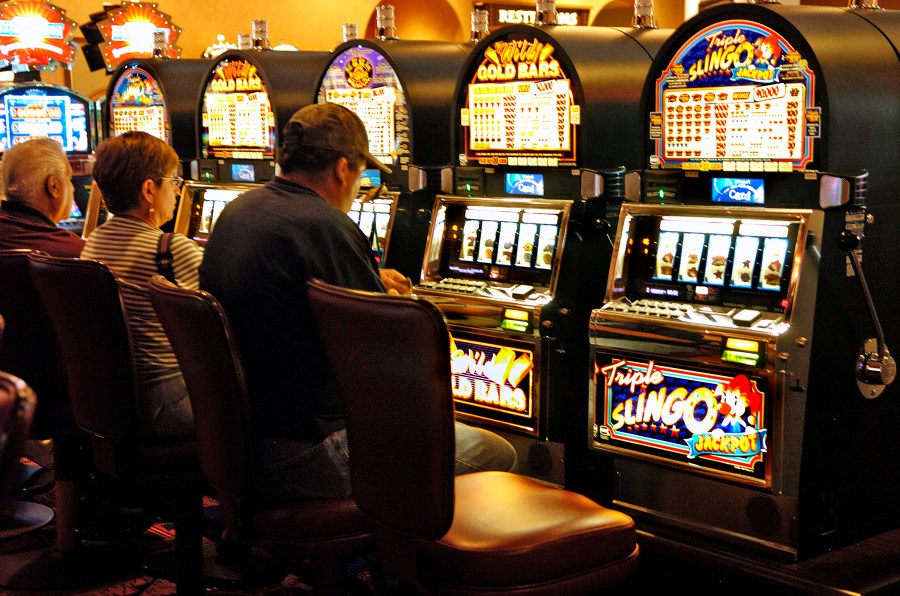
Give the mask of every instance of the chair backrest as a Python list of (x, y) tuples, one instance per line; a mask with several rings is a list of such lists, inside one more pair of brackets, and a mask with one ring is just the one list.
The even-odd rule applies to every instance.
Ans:
[(353, 496), (362, 510), (382, 525), (395, 531), (432, 540), (444, 535), (452, 522), (454, 510), (454, 458), (455, 454), (454, 411), (451, 387), (449, 334), (441, 312), (432, 303), (412, 298), (349, 290), (314, 280), (307, 283), (308, 303), (320, 338), (338, 384), (347, 421)]
[(0, 250), (0, 313), (6, 318), (6, 329), (3, 341), (0, 345), (0, 369), (21, 378), (41, 397), (34, 424), (38, 433), (45, 433), (60, 423), (73, 424), (69, 413), (63, 365), (54, 331), (30, 275), (28, 254), (34, 252), (26, 249)]
[(219, 302), (208, 292), (177, 287), (161, 276), (156, 274), (150, 281), (150, 300), (166, 333), (181, 368), (192, 406), (201, 467), (208, 480), (219, 492), (221, 498), (243, 500), (250, 484), (249, 478), (252, 453), (250, 412), (243, 367), (233, 333), (225, 313)]
[(16, 478), (18, 464), (28, 438), (36, 404), (36, 396), (24, 381), (13, 375), (0, 371), (0, 509), (9, 501)]
[(29, 258), (32, 277), (56, 334), (64, 365), (73, 413), (77, 424), (96, 437), (126, 443), (136, 441), (138, 417), (133, 352), (118, 283), (111, 269), (102, 262), (84, 259), (71, 259), (32, 254)]

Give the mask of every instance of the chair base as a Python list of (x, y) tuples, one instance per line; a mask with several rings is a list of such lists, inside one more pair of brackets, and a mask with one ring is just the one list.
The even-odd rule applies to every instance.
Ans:
[(68, 590), (104, 584), (135, 574), (140, 568), (140, 559), (146, 552), (144, 548), (135, 544), (116, 542), (101, 546), (79, 547), (67, 552), (62, 552), (51, 546), (25, 552), (18, 552), (0, 556), (0, 586), (10, 589), (37, 592)]
[(54, 510), (46, 505), (25, 501), (14, 501), (6, 506), (0, 516), (0, 540), (6, 539), (34, 531), (50, 523), (54, 517)]
[[(203, 581), (204, 585), (227, 589), (235, 589), (258, 588), (278, 584), (287, 576), (288, 571), (285, 565), (268, 559), (252, 558), (233, 564), (225, 564), (218, 555), (214, 544), (205, 544), (203, 550)], [(147, 555), (142, 562), (142, 570), (149, 575), (175, 582), (177, 569), (176, 548), (168, 548)]]

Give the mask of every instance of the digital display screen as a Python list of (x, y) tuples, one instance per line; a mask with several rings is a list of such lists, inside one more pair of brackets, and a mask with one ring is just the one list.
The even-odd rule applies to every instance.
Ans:
[(384, 197), (364, 202), (360, 199), (354, 200), (348, 215), (358, 226), (369, 241), (369, 245), (380, 267), (384, 264), (384, 254), (387, 249), (388, 239), (395, 207), (395, 198)]
[(564, 209), (554, 208), (508, 206), (499, 202), (495, 205), (467, 205), (463, 203), (448, 203), (439, 210), (434, 219), (428, 253), (428, 276), (434, 276), (525, 284), (537, 287), (549, 287), (563, 228)]
[(23, 142), (35, 137), (48, 137), (59, 142), (67, 153), (86, 153), (90, 151), (90, 113), (88, 101), (67, 90), (45, 86), (36, 86), (31, 88), (11, 87), (2, 93), (0, 104), (0, 152), (8, 149), (14, 144)]
[(123, 71), (115, 86), (109, 101), (109, 117), (110, 135), (115, 136), (131, 131), (143, 131), (167, 142), (171, 142), (166, 103), (156, 80), (145, 69), (135, 66)]
[(782, 36), (760, 23), (735, 20), (717, 23), (693, 35), (674, 55), (670, 63), (657, 80), (655, 111), (649, 114), (650, 138), (655, 140), (655, 154), (650, 157), (650, 167), (694, 169), (701, 163), (720, 164), (723, 171), (766, 171), (789, 172), (806, 167), (813, 157), (813, 139), (821, 137), (821, 108), (814, 105), (815, 74), (810, 70), (807, 59)]
[(763, 179), (755, 178), (711, 178), (711, 199), (713, 203), (765, 205), (765, 185)]
[[(593, 395), (595, 418), (594, 447), (611, 448), (663, 458), (676, 465), (713, 471), (759, 481), (765, 480), (765, 461), (771, 441), (768, 416), (769, 401), (766, 378), (723, 374), (672, 366), (657, 361), (627, 360), (598, 352), (595, 356)], [(637, 384), (634, 379), (645, 379)]]
[(245, 164), (233, 163), (231, 166), (231, 177), (233, 181), (242, 182), (255, 182), (255, 167), (251, 164)]
[(789, 303), (788, 293), (797, 252), (797, 242), (806, 223), (801, 216), (763, 217), (758, 210), (739, 215), (717, 216), (713, 215), (699, 216), (672, 214), (670, 207), (668, 213), (629, 213), (625, 216), (614, 265), (612, 299), (671, 301), (699, 305), (750, 308), (764, 312), (784, 313)]
[(389, 166), (407, 164), (410, 160), (410, 110), (403, 86), (393, 67), (387, 58), (374, 48), (359, 45), (348, 48), (335, 57), (327, 69), (319, 89), (317, 99), (318, 103), (332, 102), (344, 106), (357, 114), (363, 122), (368, 136), (370, 152), (374, 157)]
[(215, 67), (205, 89), (201, 113), (201, 154), (205, 158), (242, 159), (272, 159), (275, 153), (276, 133), (275, 115), (270, 104), (270, 95), (256, 67), (248, 61), (231, 57), (221, 60)]
[(558, 60), (555, 45), (532, 36), (524, 39), (514, 38), (517, 34), (510, 34), (507, 38), (497, 41), (483, 49), (481, 59), (475, 62), (475, 69), (467, 85), (464, 105), (460, 106), (460, 122), (461, 130), (460, 165), (499, 165), (543, 167), (574, 166), (576, 158), (576, 131), (581, 119), (580, 106), (576, 105), (571, 81)]
[(199, 212), (199, 217), (194, 230), (194, 237), (206, 238), (213, 230), (215, 223), (225, 206), (247, 189), (236, 189), (216, 188), (200, 190), (193, 200), (193, 209)]
[(364, 170), (360, 178), (360, 187), (373, 188), (381, 185), (381, 171), (377, 169), (373, 168)]
[(510, 173), (505, 173), (505, 185), (506, 193), (513, 195), (544, 196), (544, 176), (540, 174)]

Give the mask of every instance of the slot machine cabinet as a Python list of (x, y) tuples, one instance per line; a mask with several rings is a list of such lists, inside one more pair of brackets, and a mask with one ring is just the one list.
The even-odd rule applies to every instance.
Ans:
[(355, 203), (351, 216), (369, 237), (380, 266), (396, 269), (412, 279), (419, 279), (433, 202), (440, 185), (440, 170), (448, 164), (447, 148), (450, 143), (451, 100), (458, 76), (469, 49), (467, 45), (438, 41), (383, 39), (357, 39), (344, 42), (333, 51), (319, 83), (316, 101), (338, 103), (356, 112), (365, 124), (372, 154), (391, 168), (392, 173), (387, 175), (373, 169), (365, 172), (359, 200)]
[(196, 127), (197, 158), (191, 165), (189, 181), (185, 183), (173, 230), (182, 233), (202, 244), (206, 242), (218, 214), (227, 202), (242, 192), (271, 179), (275, 174), (275, 153), (282, 127), (299, 108), (314, 102), (318, 78), (329, 54), (325, 52), (228, 50), (210, 62), (202, 81), (194, 112)]
[(611, 503), (634, 516), (645, 538), (669, 549), (759, 560), (799, 560), (900, 526), (895, 504), (900, 496), (900, 464), (892, 444), (900, 428), (900, 399), (888, 346), (897, 341), (898, 315), (890, 308), (899, 261), (889, 235), (898, 214), (889, 193), (896, 184), (899, 72), (895, 49), (871, 23), (841, 9), (742, 4), (709, 8), (679, 27), (653, 61), (642, 100), (649, 151), (636, 202), (622, 205), (604, 301), (590, 316), (590, 447), (612, 457), (615, 480)]
[(588, 407), (582, 367), (588, 357), (586, 328), (591, 308), (600, 302), (610, 253), (609, 226), (615, 219), (623, 192), (624, 168), (642, 164), (640, 95), (651, 58), (670, 32), (660, 30), (639, 32), (612, 28), (514, 25), (495, 30), (471, 50), (455, 90), (451, 166), (443, 171), (442, 190), (435, 203), (421, 281), (413, 291), (438, 304), (448, 319), (456, 347), (453, 366), (458, 418), (501, 433), (518, 449), (520, 473), (572, 488), (593, 481), (591, 455), (585, 446), (582, 418)]
[(93, 103), (87, 98), (69, 89), (39, 82), (27, 82), (13, 85), (0, 91), (0, 154), (16, 143), (36, 137), (50, 137), (60, 142), (72, 166), (72, 181), (75, 188), (75, 200), (70, 217), (61, 221), (59, 226), (81, 235), (85, 223), (93, 162), (95, 116)]

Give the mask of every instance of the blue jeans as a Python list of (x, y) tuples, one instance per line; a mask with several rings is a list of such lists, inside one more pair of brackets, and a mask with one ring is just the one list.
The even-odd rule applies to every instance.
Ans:
[(187, 390), (182, 375), (178, 375), (160, 382), (138, 385), (138, 398), (140, 414), (140, 434), (173, 437), (189, 437), (195, 434), (193, 422), (192, 410)]
[[(348, 497), (352, 492), (349, 468), (349, 451), (345, 429), (332, 433), (320, 442), (285, 439), (264, 439), (257, 441), (256, 449), (257, 489), (260, 496), (270, 499), (319, 498)], [(488, 470), (515, 471), (517, 464), (516, 450), (505, 439), (491, 432), (456, 422), (455, 427), (456, 449), (456, 460), (455, 471), (457, 475)]]

